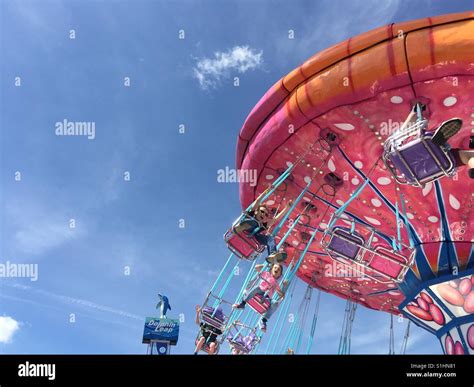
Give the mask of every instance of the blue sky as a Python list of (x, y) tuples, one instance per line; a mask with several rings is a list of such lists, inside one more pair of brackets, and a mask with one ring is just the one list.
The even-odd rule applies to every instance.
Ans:
[[(351, 36), (388, 23), (469, 10), (469, 1), (430, 2), (426, 1), (180, 1), (1, 1), (1, 105), (2, 209), (0, 262), (38, 263), (39, 279), (0, 279), (0, 323), (5, 333), (0, 335), (0, 353), (144, 353), (141, 337), (145, 315), (153, 315), (158, 291), (168, 295), (173, 309), (169, 316), (184, 315), (180, 340), (173, 353), (191, 353), (198, 328), (193, 324), (195, 304), (201, 303), (228, 254), (221, 236), (240, 211), (237, 183), (217, 183), (217, 170), (235, 165), (236, 136), (249, 111), (273, 83), (313, 54)], [(353, 353), (386, 353), (388, 349), (389, 316), (360, 307), (353, 326)], [(345, 301), (323, 293), (313, 353), (337, 353)], [(95, 122), (95, 139), (78, 136), (55, 136), (55, 123), (62, 120)], [(408, 353), (441, 353), (440, 345), (433, 336), (414, 326)], [(407, 324), (395, 323), (397, 352)], [(295, 30), (295, 39), (288, 40), (288, 29)], [(234, 88), (233, 77), (239, 75), (240, 85)], [(130, 87), (124, 87), (124, 77), (130, 77)], [(179, 134), (178, 126), (185, 124), (185, 134)], [(16, 171), (21, 172), (21, 182), (14, 179)], [(21, 77), (21, 86), (15, 86), (15, 77)], [(179, 219), (185, 219), (185, 228), (179, 228)], [(298, 284), (298, 295), (304, 290), (304, 284)], [(177, 39), (181, 28), (186, 39)], [(70, 229), (70, 220), (74, 219), (77, 227)], [(71, 312), (75, 315), (76, 323), (70, 323)], [(75, 30), (75, 39), (70, 39), (70, 30)], [(129, 171), (130, 182), (122, 177)]]

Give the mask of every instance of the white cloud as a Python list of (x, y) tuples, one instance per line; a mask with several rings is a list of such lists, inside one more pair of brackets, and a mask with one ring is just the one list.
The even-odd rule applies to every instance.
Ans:
[(214, 58), (203, 58), (199, 60), (194, 68), (194, 76), (199, 82), (202, 89), (216, 88), (224, 78), (228, 77), (233, 70), (242, 74), (250, 70), (254, 70), (260, 67), (263, 63), (263, 55), (262, 51), (257, 51), (246, 46), (236, 46), (225, 52), (214, 52)]
[(11, 342), (14, 334), (19, 330), (20, 324), (15, 320), (11, 317), (7, 316), (0, 316), (0, 343), (4, 343), (3, 344)]

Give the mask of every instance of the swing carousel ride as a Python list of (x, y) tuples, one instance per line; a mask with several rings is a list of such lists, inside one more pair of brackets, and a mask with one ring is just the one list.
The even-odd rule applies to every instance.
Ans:
[[(288, 282), (288, 295), (294, 290), (294, 280), (299, 279), (309, 284), (299, 316), (303, 322), (313, 288), (348, 300), (346, 334), (357, 305), (396, 315), (402, 314), (413, 323), (435, 334), (446, 354), (474, 354), (474, 269), (472, 208), (474, 203), (474, 100), (474, 12), (468, 12), (387, 25), (349, 39), (317, 54), (274, 84), (251, 111), (238, 136), (236, 161), (238, 170), (257, 170), (258, 185), (240, 182), (240, 199), (243, 209), (249, 209), (260, 194), (270, 212), (277, 213), (290, 201), (289, 210), (269, 232), (275, 237), (278, 250), (285, 252), (285, 271), (280, 283)], [(256, 323), (268, 306), (269, 297), (256, 297), (248, 302), (250, 315), (232, 307), (262, 278), (256, 267), (261, 261), (267, 270), (265, 247), (251, 234), (236, 227), (249, 213), (245, 211), (226, 234), (225, 239), (232, 253), (208, 295), (200, 314), (202, 326), (213, 326), (218, 346), (227, 340), (235, 353), (255, 353), (263, 334)], [(281, 348), (291, 353), (302, 345), (297, 323), (281, 338), (281, 327), (269, 325), (273, 341), (286, 341)], [(279, 316), (287, 313), (290, 297), (280, 299), (274, 294)], [(227, 290), (233, 280), (243, 284), (238, 294), (228, 295)], [(246, 270), (246, 276), (235, 276), (235, 269)]]

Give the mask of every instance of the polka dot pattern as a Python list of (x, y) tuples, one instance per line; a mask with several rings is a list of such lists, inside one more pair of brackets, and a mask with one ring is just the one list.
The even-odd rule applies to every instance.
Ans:
[(339, 129), (345, 131), (351, 131), (355, 129), (354, 125), (353, 125), (349, 123), (338, 123), (334, 124), (334, 126)]

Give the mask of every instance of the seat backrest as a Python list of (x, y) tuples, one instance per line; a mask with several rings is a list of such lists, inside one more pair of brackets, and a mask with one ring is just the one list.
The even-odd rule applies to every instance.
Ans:
[(253, 331), (251, 333), (243, 338), (243, 343), (244, 345), (249, 351), (252, 350), (257, 341), (257, 338)]
[(257, 312), (257, 313), (262, 314), (266, 312), (270, 306), (271, 300), (267, 297), (265, 297), (259, 294), (255, 296), (247, 302), (248, 305)]
[(432, 142), (432, 134), (421, 132), (411, 137), (407, 136), (403, 137), (402, 143), (388, 139), (384, 149), (384, 154), (383, 158), (385, 163), (392, 174), (401, 183), (414, 185), (418, 186), (437, 179), (452, 172), (455, 165), (453, 157), (446, 148)]
[(207, 306), (203, 308), (202, 313), (202, 320), (212, 326), (218, 329), (222, 328), (225, 322), (225, 316), (221, 308), (217, 308), (217, 310), (216, 311), (213, 307)]
[[(255, 247), (259, 246), (253, 237), (249, 236), (244, 236), (233, 234), (226, 242), (235, 250), (240, 253), (243, 257), (248, 258), (255, 252)], [(248, 240), (244, 240), (245, 237)]]
[(348, 258), (355, 259), (360, 249), (364, 244), (364, 238), (356, 233), (351, 233), (349, 229), (338, 227), (333, 229), (331, 241), (329, 242), (328, 249), (333, 251)]
[[(403, 147), (400, 151), (401, 156), (402, 156), (418, 180), (422, 180), (433, 175), (435, 175), (442, 171), (441, 167), (446, 170), (452, 165), (448, 157), (439, 146), (431, 142), (431, 136), (425, 136), (423, 141), (417, 140), (407, 146)], [(395, 154), (391, 156), (392, 161), (396, 167), (402, 171), (407, 179), (413, 178), (412, 176), (398, 154)]]

